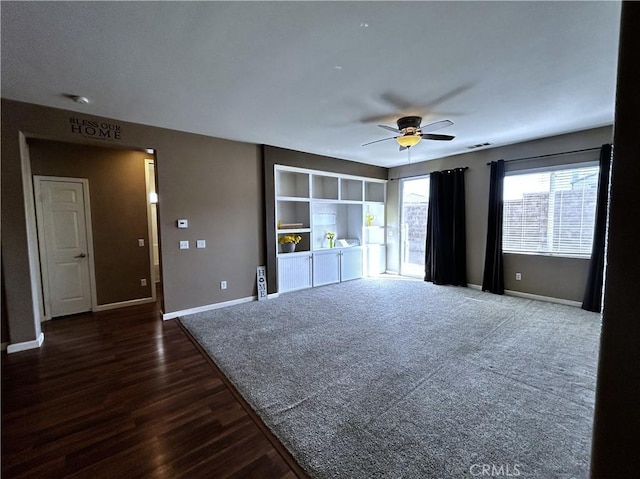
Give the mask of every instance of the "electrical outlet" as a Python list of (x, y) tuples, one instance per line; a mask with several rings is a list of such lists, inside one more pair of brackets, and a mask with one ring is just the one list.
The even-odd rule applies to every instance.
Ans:
[(204, 240), (197, 240), (196, 245), (197, 248), (205, 248), (206, 246), (206, 241)]
[(523, 278), (522, 277), (521, 273), (517, 272), (515, 275), (515, 279), (519, 281)]
[(179, 244), (180, 249), (189, 249), (189, 241), (187, 240), (181, 240)]
[(147, 280), (144, 278), (143, 277), (140, 281), (141, 286), (147, 286)]
[(145, 240), (143, 238), (139, 238), (141, 239), (138, 239), (138, 242), (140, 247), (144, 247), (145, 243)]
[(227, 289), (227, 281), (221, 281), (220, 284), (220, 289), (224, 290)]

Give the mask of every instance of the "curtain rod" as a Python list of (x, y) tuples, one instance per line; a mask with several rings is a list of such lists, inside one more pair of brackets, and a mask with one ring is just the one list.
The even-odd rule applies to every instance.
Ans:
[[(431, 173), (433, 173), (437, 171), (432, 171), (432, 172), (417, 174), (415, 175), (405, 176), (394, 178), (389, 178), (388, 180), (390, 181), (402, 179), (406, 179), (418, 177), (427, 176)], [(443, 170), (439, 171), (444, 173), (448, 172), (451, 172), (457, 170), (466, 170), (470, 168), (465, 166), (466, 167), (460, 167)]]
[[(592, 147), (594, 148), (589, 148), (569, 151), (565, 152), (557, 153), (527, 157), (512, 159), (508, 160), (504, 160), (506, 164), (506, 162), (514, 162), (533, 159), (546, 158), (544, 157), (558, 156), (576, 153), (591, 151), (600, 150), (601, 147)], [(488, 166), (492, 163), (488, 161), (487, 166)]]

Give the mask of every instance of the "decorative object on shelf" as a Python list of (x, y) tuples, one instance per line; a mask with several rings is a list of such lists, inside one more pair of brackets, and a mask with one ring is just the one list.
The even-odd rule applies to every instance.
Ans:
[(296, 246), (302, 238), (300, 235), (281, 235), (278, 240), (279, 244), (282, 245), (282, 252), (286, 253), (290, 253), (295, 251)]
[(303, 223), (281, 223), (280, 222), (279, 229), (299, 229), (303, 227)]
[(335, 233), (331, 232), (327, 232), (325, 235), (325, 239), (326, 237), (329, 241), (329, 248), (333, 248), (334, 247), (334, 243)]
[(375, 218), (375, 216), (369, 213), (365, 215), (366, 226), (370, 227), (371, 226), (372, 226), (373, 221)]

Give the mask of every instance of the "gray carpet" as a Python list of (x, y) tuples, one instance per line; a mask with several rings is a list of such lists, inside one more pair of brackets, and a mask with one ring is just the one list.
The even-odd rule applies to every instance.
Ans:
[(482, 470), (530, 478), (586, 478), (588, 473), (600, 316), (574, 307), (490, 294), (466, 288), (436, 286), (419, 281), (379, 277), (290, 293), (276, 298), (183, 317), (181, 321), (310, 476), (318, 478), (450, 478), (481, 477)]

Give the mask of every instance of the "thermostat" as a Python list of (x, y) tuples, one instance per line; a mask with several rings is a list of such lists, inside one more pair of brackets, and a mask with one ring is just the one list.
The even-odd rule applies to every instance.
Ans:
[(178, 219), (177, 222), (177, 227), (180, 228), (188, 228), (188, 220), (186, 219)]

